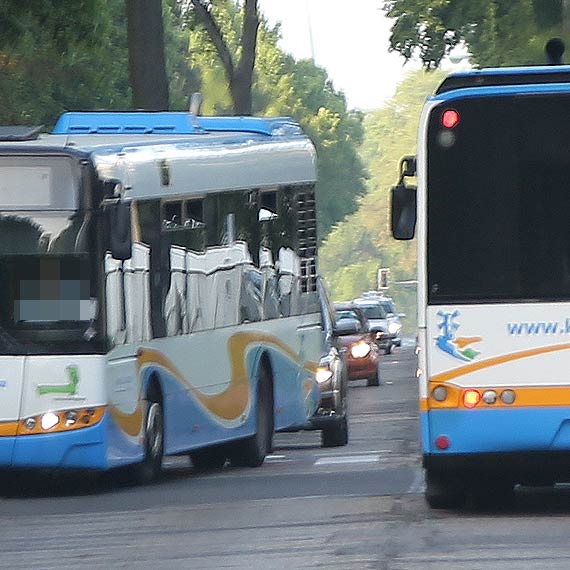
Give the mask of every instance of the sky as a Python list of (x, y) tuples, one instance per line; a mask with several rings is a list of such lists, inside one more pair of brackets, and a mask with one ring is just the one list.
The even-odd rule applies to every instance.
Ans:
[(381, 9), (384, 0), (301, 0), (258, 0), (258, 5), (272, 26), (280, 20), (282, 36), (280, 47), (297, 59), (310, 58), (313, 51), (316, 64), (326, 69), (336, 89), (345, 92), (349, 109), (373, 110), (379, 107), (394, 94), (398, 82), (402, 80), (406, 72), (418, 65), (408, 64), (404, 67), (404, 59), (397, 53), (388, 51), (391, 22)]

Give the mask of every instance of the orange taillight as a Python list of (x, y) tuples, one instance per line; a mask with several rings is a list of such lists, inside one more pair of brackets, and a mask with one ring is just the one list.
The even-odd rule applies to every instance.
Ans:
[(463, 394), (463, 403), (466, 408), (473, 408), (481, 401), (481, 396), (479, 392), (475, 390), (466, 390)]

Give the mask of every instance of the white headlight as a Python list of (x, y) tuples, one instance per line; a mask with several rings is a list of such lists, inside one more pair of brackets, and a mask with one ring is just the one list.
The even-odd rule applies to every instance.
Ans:
[(369, 344), (365, 342), (359, 342), (352, 345), (350, 351), (351, 349), (351, 355), (355, 358), (364, 358), (370, 353), (371, 349)]
[(327, 381), (331, 379), (333, 375), (332, 371), (328, 368), (324, 367), (319, 367), (317, 370), (316, 375), (316, 379), (318, 383), (322, 383)]
[(390, 323), (388, 326), (389, 333), (392, 334), (396, 334), (400, 329), (401, 328), (399, 324), (395, 323)]
[(58, 424), (59, 420), (58, 415), (52, 412), (48, 412), (43, 414), (41, 418), (41, 426), (43, 430), (48, 430), (52, 428)]

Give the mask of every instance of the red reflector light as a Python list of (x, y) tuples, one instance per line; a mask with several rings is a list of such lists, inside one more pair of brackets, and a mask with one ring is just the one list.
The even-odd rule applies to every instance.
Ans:
[(466, 390), (463, 395), (463, 403), (466, 408), (473, 408), (481, 401), (481, 396), (479, 392), (475, 390)]
[(438, 436), (435, 441), (436, 447), (441, 450), (443, 450), (448, 449), (450, 445), (450, 441), (448, 437), (441, 435), (443, 436)]
[(443, 126), (450, 129), (457, 125), (459, 121), (459, 115), (457, 111), (450, 109), (447, 110), (442, 113), (442, 122)]

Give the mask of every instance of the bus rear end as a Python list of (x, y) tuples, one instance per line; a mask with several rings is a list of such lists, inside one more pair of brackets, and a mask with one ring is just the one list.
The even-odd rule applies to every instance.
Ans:
[(518, 81), (481, 81), (437, 94), (428, 102), (422, 118), (418, 180), (420, 292), (420, 368), (423, 454), (427, 475), (427, 499), (435, 507), (460, 501), (471, 490), (499, 499), (510, 494), (515, 484), (547, 484), (570, 477), (570, 247), (570, 84), (560, 81), (544, 83), (524, 71), (512, 72)]

